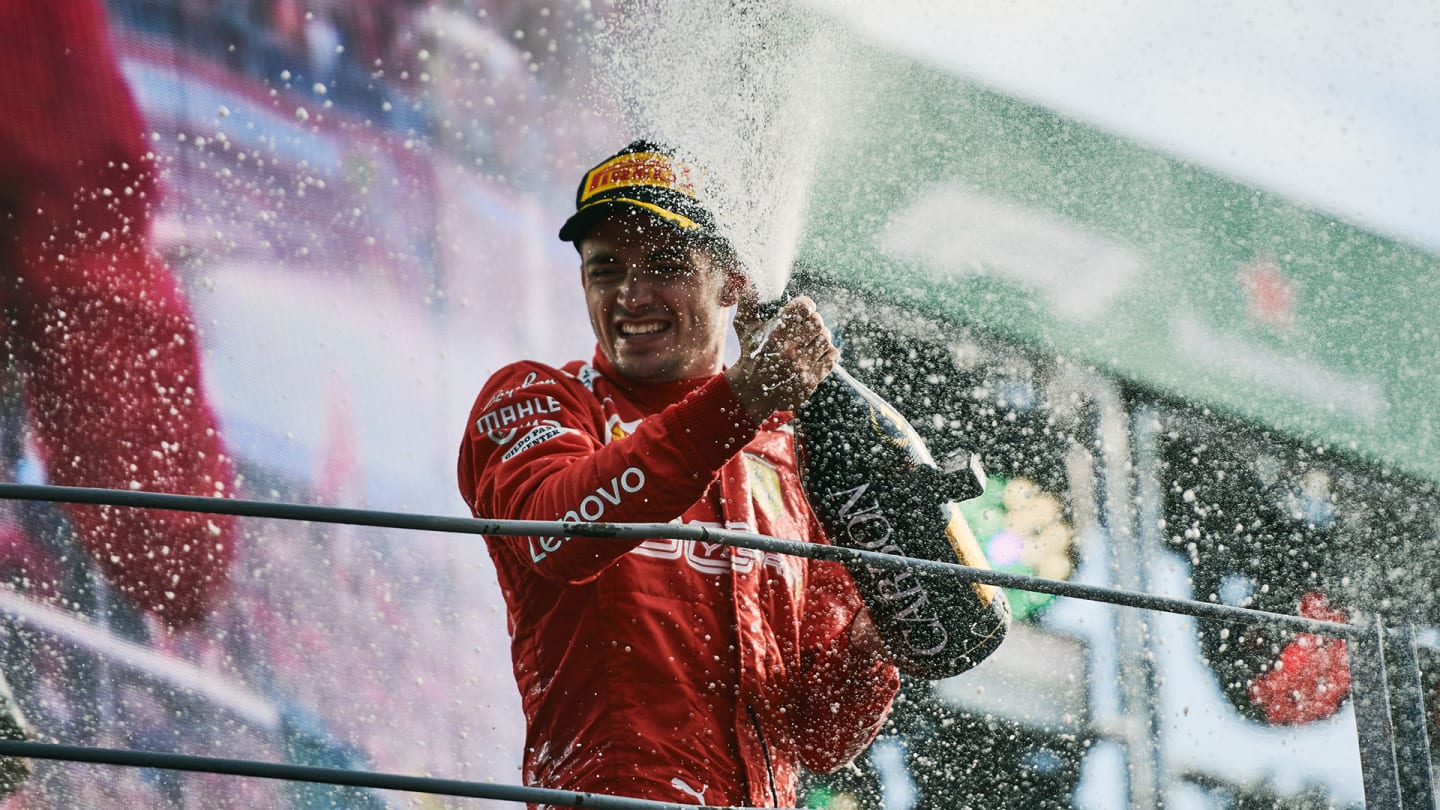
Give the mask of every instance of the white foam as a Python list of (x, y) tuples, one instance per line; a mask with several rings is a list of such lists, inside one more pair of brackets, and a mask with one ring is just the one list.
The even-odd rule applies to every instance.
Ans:
[(734, 0), (636, 0), (623, 6), (596, 41), (601, 82), (622, 101), (626, 134), (667, 144), (703, 170), (704, 195), (722, 233), (730, 240), (764, 300), (777, 297), (785, 288), (803, 229), (815, 171), (830, 142), (845, 127), (853, 69), (832, 22), (816, 14), (806, 14), (787, 3)]

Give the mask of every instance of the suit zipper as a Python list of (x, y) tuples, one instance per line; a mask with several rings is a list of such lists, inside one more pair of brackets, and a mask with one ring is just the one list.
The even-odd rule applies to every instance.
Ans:
[(753, 707), (747, 702), (746, 706), (747, 712), (759, 740), (766, 768), (772, 800), (772, 807), (779, 808), (778, 797), (772, 763), (767, 744), (756, 713)]

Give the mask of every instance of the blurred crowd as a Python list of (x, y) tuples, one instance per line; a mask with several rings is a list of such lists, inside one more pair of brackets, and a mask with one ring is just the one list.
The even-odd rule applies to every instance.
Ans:
[(112, 12), (119, 23), (223, 60), (232, 70), (270, 82), (304, 89), (323, 84), (332, 103), (393, 129), (426, 137), (433, 145), (456, 152), (475, 170), (511, 181), (538, 182), (572, 175), (596, 146), (592, 127), (577, 126), (574, 105), (584, 100), (587, 111), (607, 106), (589, 80), (585, 36), (602, 14), (583, 3), (549, 5), (510, 0), (111, 0)]

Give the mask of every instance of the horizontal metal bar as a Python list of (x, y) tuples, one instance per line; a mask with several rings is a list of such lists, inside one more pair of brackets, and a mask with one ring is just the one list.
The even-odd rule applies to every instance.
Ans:
[(6, 740), (0, 740), (0, 756), (7, 756), (121, 766), (221, 774), (257, 778), (329, 784), (351, 787), (402, 791), (601, 810), (697, 810), (696, 806), (613, 796), (502, 784), (486, 783), (378, 772), (147, 751)]
[(1362, 637), (1365, 627), (1220, 604), (1202, 602), (971, 567), (953, 563), (889, 555), (878, 552), (815, 544), (711, 527), (668, 523), (571, 523), (552, 521), (479, 519), (137, 491), (0, 483), (0, 499), (91, 504), (233, 515), (251, 517), (493, 536), (641, 539), (658, 538), (692, 540), (815, 559), (864, 564), (889, 569), (916, 569), (946, 573), (967, 581), (1221, 621), (1267, 626), (1350, 639)]

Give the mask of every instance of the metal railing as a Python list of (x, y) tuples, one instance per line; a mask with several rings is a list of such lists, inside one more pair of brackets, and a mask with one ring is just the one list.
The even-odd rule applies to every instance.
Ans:
[[(1349, 642), (1352, 686), (1366, 807), (1408, 810), (1436, 810), (1414, 627), (1409, 625), (1387, 627), (1379, 615), (1365, 623), (1343, 623), (1104, 587), (833, 546), (811, 544), (733, 530), (670, 523), (619, 524), (480, 519), (134, 491), (0, 483), (0, 499), (157, 509), (271, 519), (477, 535), (554, 537), (626, 540), (656, 538), (696, 541), (842, 563), (859, 562), (879, 568), (943, 571), (962, 580), (1198, 618), (1338, 637)], [(212, 773), (576, 807), (646, 810), (692, 806), (602, 795), (384, 773), (142, 751), (0, 740), (0, 755)]]

